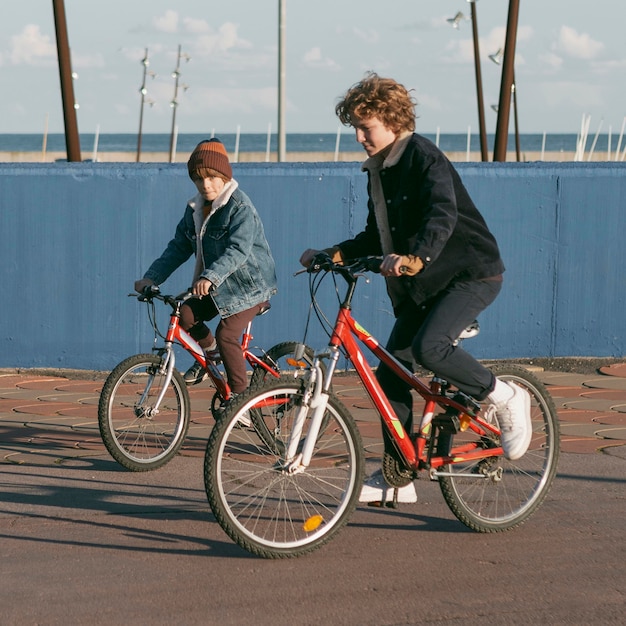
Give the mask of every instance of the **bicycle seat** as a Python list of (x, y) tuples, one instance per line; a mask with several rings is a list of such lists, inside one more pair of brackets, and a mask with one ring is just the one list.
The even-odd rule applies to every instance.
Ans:
[(475, 320), (464, 329), (456, 340), (455, 345), (460, 341), (464, 339), (472, 338), (479, 334), (480, 330), (479, 324), (477, 320)]
[(262, 304), (261, 308), (257, 314), (257, 316), (259, 316), (263, 315), (269, 311), (271, 307), (271, 305), (269, 302)]

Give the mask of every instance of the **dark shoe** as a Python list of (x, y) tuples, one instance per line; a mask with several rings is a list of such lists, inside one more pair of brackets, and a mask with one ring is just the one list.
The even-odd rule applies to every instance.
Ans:
[(219, 350), (216, 348), (212, 350), (205, 350), (205, 352), (206, 358), (215, 364), (217, 364), (221, 363), (221, 358)]
[[(251, 426), (251, 421), (248, 410), (240, 416), (236, 425), (238, 427), (246, 427), (246, 428)], [(230, 398), (222, 403), (222, 404), (218, 410), (218, 416), (221, 417), (224, 413), (232, 401), (239, 396), (239, 394), (232, 392)]]
[(185, 383), (189, 386), (197, 384), (201, 382), (207, 378), (208, 374), (206, 370), (196, 361), (186, 372), (183, 377)]

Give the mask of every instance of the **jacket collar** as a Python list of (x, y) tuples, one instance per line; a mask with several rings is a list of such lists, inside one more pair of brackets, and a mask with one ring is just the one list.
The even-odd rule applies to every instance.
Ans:
[(380, 170), (395, 166), (399, 161), (413, 133), (409, 131), (403, 131), (397, 138), (386, 157), (379, 153), (368, 158), (362, 165), (362, 171), (375, 172), (379, 172)]
[[(235, 191), (238, 187), (238, 182), (233, 178), (226, 184), (216, 199), (213, 201), (210, 215), (227, 204)], [(200, 232), (202, 225), (205, 220), (203, 211), (204, 203), (204, 199), (200, 193), (198, 193), (188, 201), (188, 205), (193, 209), (194, 222), (196, 226), (196, 231)]]

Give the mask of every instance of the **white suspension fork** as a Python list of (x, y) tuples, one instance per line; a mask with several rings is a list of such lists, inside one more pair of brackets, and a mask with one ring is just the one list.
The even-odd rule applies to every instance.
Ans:
[[(323, 417), (327, 407), (329, 395), (323, 391), (323, 373), (317, 359), (311, 369), (311, 380), (307, 390), (304, 395), (302, 403), (298, 410), (288, 444), (286, 458), (290, 460), (287, 464), (288, 471), (292, 473), (304, 470), (310, 463), (314, 447), (318, 437)], [(310, 409), (313, 410), (308, 431), (304, 443), (302, 452), (297, 453), (307, 415)]]
[[(162, 356), (165, 362), (161, 366), (165, 368), (165, 379), (158, 397), (150, 408), (152, 415), (157, 414), (161, 403), (168, 390), (175, 364), (175, 355), (171, 345), (166, 347), (165, 355)], [(139, 402), (139, 406), (143, 405), (152, 385), (152, 380), (146, 387)]]

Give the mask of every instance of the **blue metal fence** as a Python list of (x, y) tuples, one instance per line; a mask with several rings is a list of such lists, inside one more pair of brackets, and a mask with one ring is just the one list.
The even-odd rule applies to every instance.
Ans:
[[(4, 296), (1, 316), (0, 367), (49, 367), (108, 370), (128, 354), (150, 350), (151, 336), (143, 305), (128, 297), (134, 282), (163, 249), (194, 190), (183, 164), (113, 164), (85, 163), (27, 164), (0, 164), (0, 263)], [(481, 318), (482, 334), (465, 346), (479, 358), (500, 358), (626, 355), (626, 341), (623, 331), (625, 246), (621, 240), (626, 229), (626, 163), (458, 163), (460, 174), (498, 240), (507, 266), (502, 294)], [(266, 347), (285, 340), (302, 340), (308, 309), (307, 276), (294, 277), (300, 254), (307, 247), (324, 247), (360, 232), (366, 217), (366, 181), (358, 163), (268, 164), (234, 164), (234, 175), (259, 209), (277, 263), (279, 290), (270, 313), (255, 321), (253, 344)], [(355, 306), (356, 317), (376, 336), (385, 341), (393, 320), (381, 277), (360, 286)], [(166, 281), (163, 289), (175, 294), (188, 286), (192, 269), (191, 261)], [(328, 339), (315, 321), (306, 342), (321, 349)], [(329, 282), (323, 298), (331, 318), (335, 318), (334, 295)]]

